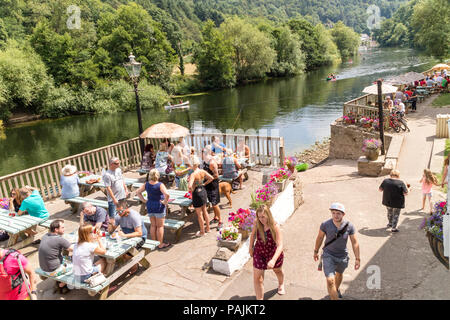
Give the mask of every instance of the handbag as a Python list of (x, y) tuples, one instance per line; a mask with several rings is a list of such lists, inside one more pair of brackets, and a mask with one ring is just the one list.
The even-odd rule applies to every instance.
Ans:
[(90, 287), (95, 287), (107, 281), (107, 278), (103, 275), (104, 274), (100, 272), (96, 274), (85, 280), (85, 282), (89, 284)]
[[(347, 222), (342, 229), (338, 231), (333, 239), (332, 239), (327, 243), (326, 243), (322, 249), (322, 250), (329, 245), (335, 241), (342, 235), (346, 232), (347, 228), (349, 223)], [(322, 271), (322, 253), (319, 260), (318, 271)]]

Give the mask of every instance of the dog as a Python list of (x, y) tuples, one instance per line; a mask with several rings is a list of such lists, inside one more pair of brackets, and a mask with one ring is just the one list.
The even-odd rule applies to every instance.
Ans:
[(232, 188), (231, 184), (227, 182), (220, 182), (219, 185), (219, 189), (220, 195), (225, 195), (228, 200), (230, 208), (231, 206), (232, 208), (232, 200), (230, 196), (230, 193), (236, 193)]

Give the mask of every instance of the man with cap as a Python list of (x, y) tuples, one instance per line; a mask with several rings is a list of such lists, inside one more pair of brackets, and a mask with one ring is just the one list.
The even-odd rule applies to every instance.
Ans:
[(355, 258), (355, 270), (358, 270), (360, 266), (360, 256), (359, 245), (355, 236), (355, 228), (351, 222), (344, 220), (345, 212), (345, 207), (340, 203), (335, 202), (331, 204), (330, 209), (332, 218), (322, 223), (316, 240), (314, 252), (314, 260), (319, 261), (319, 250), (326, 235), (326, 239), (321, 260), (327, 283), (328, 292), (332, 301), (342, 297), (339, 288), (343, 278), (343, 273), (348, 266), (349, 258), (347, 248), (347, 240), (350, 237)]

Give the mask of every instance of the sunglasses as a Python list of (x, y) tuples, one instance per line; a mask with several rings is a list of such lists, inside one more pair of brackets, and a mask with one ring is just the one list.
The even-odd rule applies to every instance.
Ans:
[(120, 165), (120, 162), (115, 162), (112, 164), (119, 165)]

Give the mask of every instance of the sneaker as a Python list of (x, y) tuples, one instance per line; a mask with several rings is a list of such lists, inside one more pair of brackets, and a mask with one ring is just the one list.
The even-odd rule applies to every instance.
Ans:
[(337, 290), (338, 294), (338, 298), (342, 299), (343, 297), (340, 291), (341, 290)]
[(392, 228), (391, 231), (392, 232), (398, 232), (400, 231), (396, 228)]

